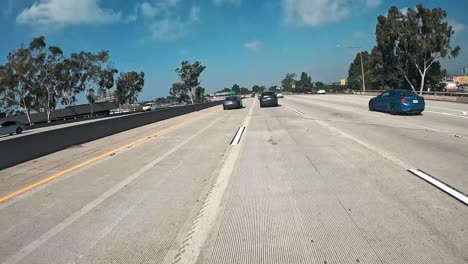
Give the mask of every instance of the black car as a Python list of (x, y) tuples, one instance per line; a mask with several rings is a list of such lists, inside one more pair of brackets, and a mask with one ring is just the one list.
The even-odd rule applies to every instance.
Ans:
[(275, 92), (262, 92), (259, 98), (260, 102), (260, 107), (269, 106), (278, 106), (278, 100), (277, 96)]
[(242, 102), (242, 101), (239, 97), (235, 96), (229, 96), (227, 97), (226, 97), (223, 103), (223, 108), (224, 110), (231, 109), (236, 109), (241, 108), (243, 107)]

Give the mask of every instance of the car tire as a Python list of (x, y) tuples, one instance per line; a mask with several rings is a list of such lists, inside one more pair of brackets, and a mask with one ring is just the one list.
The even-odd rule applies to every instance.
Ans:
[(391, 105), (390, 108), (390, 114), (392, 115), (396, 115), (397, 113), (395, 105)]
[(370, 102), (369, 101), (368, 108), (369, 106), (369, 111), (375, 111), (373, 104)]
[(260, 103), (260, 108), (263, 108), (264, 106), (264, 105)]
[(21, 134), (23, 130), (22, 128), (18, 127), (16, 130), (16, 134)]
[(223, 106), (223, 110), (227, 110), (227, 108)]

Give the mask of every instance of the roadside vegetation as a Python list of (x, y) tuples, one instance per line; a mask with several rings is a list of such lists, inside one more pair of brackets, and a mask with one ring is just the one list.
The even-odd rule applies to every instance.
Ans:
[(134, 102), (141, 91), (144, 83), (144, 73), (130, 72), (122, 72), (118, 75), (118, 71), (113, 65), (108, 51), (102, 51), (95, 53), (82, 51), (77, 53), (72, 53), (68, 55), (58, 46), (48, 46), (43, 35), (33, 39), (27, 47), (21, 47), (10, 52), (7, 56), (7, 61), (4, 65), (0, 65), (0, 110), (6, 112), (7, 116), (19, 114), (25, 114), (31, 124), (30, 114), (36, 112), (46, 112), (48, 121), (50, 121), (51, 112), (60, 107), (68, 107), (74, 105), (80, 97), (86, 98), (90, 106), (92, 112), (94, 103), (102, 98), (106, 91), (111, 89), (116, 91), (119, 104)]
[[(420, 92), (429, 88), (436, 89), (437, 85), (447, 74), (446, 70), (442, 69), (439, 59), (449, 59), (454, 58), (460, 53), (460, 46), (451, 46), (451, 40), (455, 32), (452, 27), (447, 21), (447, 12), (440, 8), (430, 9), (418, 4), (415, 9), (400, 10), (396, 7), (391, 7), (386, 16), (378, 16), (376, 27), (376, 44), (370, 51), (362, 51), (362, 57), (366, 87), (370, 89), (386, 89), (405, 88)], [(348, 70), (347, 87), (353, 90), (360, 90), (362, 86), (361, 60), (359, 51)]]

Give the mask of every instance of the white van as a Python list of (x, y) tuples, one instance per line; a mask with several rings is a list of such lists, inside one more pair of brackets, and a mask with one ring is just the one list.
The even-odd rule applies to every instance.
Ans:
[(152, 111), (157, 109), (157, 104), (155, 103), (147, 103), (143, 106), (142, 110), (145, 111)]

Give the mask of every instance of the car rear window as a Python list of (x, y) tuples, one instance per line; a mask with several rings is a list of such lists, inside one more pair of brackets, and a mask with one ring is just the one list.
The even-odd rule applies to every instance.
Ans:
[(226, 99), (224, 100), (229, 101), (236, 101), (237, 99), (237, 97), (226, 97)]
[(276, 95), (275, 94), (274, 92), (265, 92), (261, 94), (263, 95), (262, 96)]
[(416, 96), (416, 94), (414, 92), (410, 91), (395, 91), (396, 95), (399, 96)]
[(13, 121), (6, 121), (2, 123), (1, 122), (0, 126), (4, 127), (5, 126), (10, 126), (15, 124), (15, 122)]

